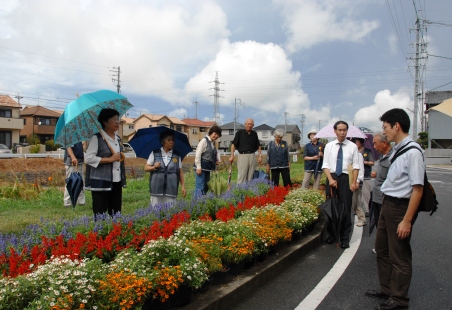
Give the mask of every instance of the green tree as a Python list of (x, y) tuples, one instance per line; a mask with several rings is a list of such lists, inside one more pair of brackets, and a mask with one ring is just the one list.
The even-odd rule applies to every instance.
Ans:
[(425, 149), (428, 147), (428, 133), (426, 132), (419, 132), (418, 135), (419, 139), (418, 137), (417, 141), (421, 146), (424, 150)]

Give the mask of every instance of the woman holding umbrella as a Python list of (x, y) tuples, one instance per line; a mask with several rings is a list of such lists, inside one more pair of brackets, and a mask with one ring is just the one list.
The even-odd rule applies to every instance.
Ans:
[(121, 211), (122, 199), (122, 188), (126, 186), (125, 168), (122, 156), (122, 144), (120, 138), (116, 133), (119, 127), (119, 113), (116, 109), (107, 108), (101, 110), (98, 117), (98, 120), (102, 127), (99, 132), (92, 136), (87, 149), (85, 157), (86, 169), (86, 184), (85, 189), (92, 191), (93, 212), (95, 216), (107, 212), (111, 216)]
[(186, 190), (184, 181), (184, 177), (182, 169), (182, 162), (181, 157), (177, 152), (173, 151), (175, 140), (174, 133), (171, 131), (163, 131), (160, 135), (160, 142), (162, 147), (151, 152), (145, 166), (145, 171), (150, 172), (150, 183), (151, 205), (154, 206), (158, 204), (174, 204), (178, 193), (178, 184), (181, 184), (183, 198), (186, 194)]
[(196, 174), (195, 188), (195, 192), (205, 195), (208, 190), (208, 183), (210, 179), (210, 173), (216, 170), (216, 166), (219, 162), (219, 155), (215, 147), (215, 142), (221, 135), (221, 129), (218, 125), (213, 125), (209, 130), (207, 135), (197, 145), (195, 158), (194, 167)]
[(304, 168), (305, 172), (304, 177), (302, 184), (302, 188), (308, 188), (312, 176), (314, 176), (313, 189), (318, 189), (319, 187), (322, 174), (323, 152), (324, 145), (316, 139), (317, 130), (312, 130), (308, 133), (308, 137), (311, 141), (305, 145), (303, 154), (304, 160)]

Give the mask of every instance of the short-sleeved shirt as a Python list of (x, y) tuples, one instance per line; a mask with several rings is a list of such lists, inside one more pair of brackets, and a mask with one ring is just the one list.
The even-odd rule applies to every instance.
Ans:
[(253, 153), (257, 151), (260, 145), (260, 144), (257, 133), (252, 130), (249, 134), (245, 129), (241, 129), (236, 132), (236, 133), (234, 138), (232, 142), (239, 153), (246, 152), (248, 152)]
[[(423, 185), (424, 183), (425, 164), (424, 163), (422, 151), (419, 146), (419, 150), (411, 149), (401, 155), (390, 165), (387, 177), (380, 190), (386, 195), (398, 198), (410, 198), (412, 193), (413, 185)], [(417, 144), (408, 136), (394, 147), (394, 153), (391, 157), (391, 159), (398, 150), (407, 144), (413, 145)]]
[[(354, 170), (359, 170), (360, 166), (359, 165), (358, 150), (357, 145), (347, 139), (342, 142), (343, 158), (342, 173), (348, 174), (348, 165), (351, 164)], [(330, 142), (325, 146), (324, 159), (322, 169), (329, 169), (331, 173), (337, 173), (336, 168), (337, 158), (339, 147), (339, 142), (336, 138), (335, 140)]]
[[(371, 150), (367, 148), (364, 148), (363, 151), (359, 152), (362, 154), (364, 161), (374, 161), (374, 158)], [(371, 179), (372, 166), (371, 166), (364, 164), (364, 179)]]
[(372, 201), (379, 204), (382, 204), (383, 197), (383, 193), (381, 191), (381, 187), (385, 180), (386, 180), (390, 164), (391, 164), (390, 159), (392, 156), (393, 152), (393, 148), (391, 148), (389, 152), (385, 155), (381, 156), (378, 162), (375, 181), (372, 190)]

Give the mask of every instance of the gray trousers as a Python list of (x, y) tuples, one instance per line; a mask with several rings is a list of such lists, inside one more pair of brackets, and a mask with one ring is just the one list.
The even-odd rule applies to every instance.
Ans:
[[(66, 178), (69, 178), (72, 173), (78, 171), (82, 176), (84, 182), (85, 182), (85, 178), (83, 172), (83, 163), (82, 163), (75, 166), (65, 166), (66, 170)], [(69, 193), (65, 185), (64, 192), (64, 206), (68, 206), (66, 207), (72, 206), (72, 204)], [(81, 205), (85, 203), (85, 199), (84, 188), (83, 188), (77, 200), (77, 204)]]
[[(314, 178), (314, 171), (305, 171), (304, 176), (304, 178), (302, 184), (302, 188), (309, 188), (311, 177)], [(319, 170), (317, 176), (314, 180), (313, 187), (313, 189), (318, 189), (319, 187), (322, 175), (323, 170)]]
[(353, 192), (352, 203), (352, 212), (353, 210), (356, 214), (358, 218), (358, 222), (361, 223), (367, 223), (364, 211), (363, 210), (361, 202), (362, 190), (361, 185), (358, 189)]
[(374, 183), (374, 179), (365, 179), (363, 180), (362, 193), (362, 200), (361, 198), (362, 204), (362, 209), (365, 211), (363, 212), (368, 212), (369, 210), (369, 202), (372, 189)]
[(254, 171), (256, 168), (256, 157), (254, 153), (250, 154), (239, 154), (238, 157), (237, 165), (238, 171), (238, 175), (237, 184), (248, 182), (252, 180)]

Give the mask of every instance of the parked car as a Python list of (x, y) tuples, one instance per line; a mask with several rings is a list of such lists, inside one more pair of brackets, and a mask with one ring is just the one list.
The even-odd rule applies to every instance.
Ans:
[(132, 152), (134, 151), (132, 147), (131, 147), (129, 143), (123, 143), (124, 151), (127, 152)]
[(6, 145), (2, 144), (0, 144), (0, 154), (11, 154), (12, 152)]

